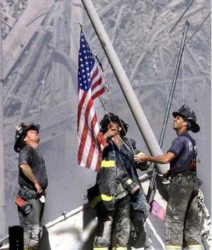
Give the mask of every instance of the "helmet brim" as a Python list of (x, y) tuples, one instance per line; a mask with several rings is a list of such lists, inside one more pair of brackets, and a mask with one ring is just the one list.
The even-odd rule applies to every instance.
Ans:
[(14, 151), (18, 153), (20, 152), (21, 148), (20, 149), (20, 144), (23, 138), (24, 137), (25, 137), (28, 131), (31, 130), (37, 131), (39, 134), (40, 126), (39, 124), (34, 125), (36, 124), (30, 124), (30, 125), (23, 129), (22, 133), (19, 136), (14, 145)]
[(174, 118), (177, 116), (179, 116), (191, 123), (191, 127), (190, 130), (195, 133), (196, 133), (200, 131), (200, 128), (198, 124), (192, 120), (190, 119), (186, 119), (186, 117), (180, 113), (176, 112), (173, 112), (172, 114)]

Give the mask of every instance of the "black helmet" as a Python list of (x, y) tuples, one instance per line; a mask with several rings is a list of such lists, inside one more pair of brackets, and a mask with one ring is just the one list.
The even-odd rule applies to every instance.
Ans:
[(100, 129), (103, 134), (107, 131), (108, 127), (107, 129), (109, 123), (114, 122), (118, 123), (122, 129), (120, 133), (121, 136), (125, 136), (128, 130), (128, 124), (127, 124), (116, 115), (110, 112), (110, 113), (105, 114), (103, 118), (100, 122), (101, 129)]
[(188, 129), (195, 133), (199, 132), (200, 131), (200, 127), (199, 126), (196, 122), (196, 117), (195, 112), (186, 105), (184, 105), (176, 112), (174, 112), (172, 113), (173, 117), (179, 116), (183, 118), (188, 124)]
[(21, 123), (19, 127), (16, 126), (15, 142), (14, 147), (15, 152), (19, 153), (21, 149), (25, 146), (24, 138), (26, 137), (28, 131), (30, 130), (34, 130), (38, 132), (39, 132), (40, 126), (41, 125), (37, 124), (36, 125), (32, 123), (33, 124), (27, 125), (23, 123)]

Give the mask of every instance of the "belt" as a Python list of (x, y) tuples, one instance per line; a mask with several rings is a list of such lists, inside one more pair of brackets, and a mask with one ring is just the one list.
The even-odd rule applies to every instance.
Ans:
[[(28, 195), (29, 197), (27, 198), (38, 198), (42, 196), (42, 195), (46, 196), (46, 192), (45, 190), (41, 190), (43, 191), (39, 194), (37, 194), (37, 192), (32, 187), (24, 186), (20, 186), (20, 189), (19, 194), (23, 193), (22, 194), (22, 196), (24, 196), (23, 195), (27, 197)], [(21, 197), (23, 198), (25, 197), (23, 197)]]
[(178, 177), (186, 176), (191, 175), (196, 176), (196, 172), (194, 171), (186, 171), (182, 172), (172, 172), (170, 175), (171, 178)]

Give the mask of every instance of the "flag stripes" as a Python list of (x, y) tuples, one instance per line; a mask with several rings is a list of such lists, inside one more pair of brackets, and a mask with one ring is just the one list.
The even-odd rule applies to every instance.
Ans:
[(82, 31), (81, 30), (80, 41), (79, 57), (78, 74), (78, 96), (79, 100), (78, 107), (78, 120), (77, 125), (79, 146), (78, 147), (78, 163), (79, 165), (93, 170), (98, 172), (100, 167), (101, 161), (101, 144), (105, 142), (101, 133), (96, 113), (94, 106), (94, 100), (102, 94), (105, 90), (102, 84), (102, 72), (99, 68)]

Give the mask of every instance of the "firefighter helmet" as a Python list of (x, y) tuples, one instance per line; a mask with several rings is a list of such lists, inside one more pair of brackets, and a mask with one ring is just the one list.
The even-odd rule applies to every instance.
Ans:
[(33, 124), (27, 125), (25, 123), (21, 123), (19, 127), (16, 126), (15, 141), (14, 148), (15, 152), (19, 153), (21, 149), (25, 146), (24, 138), (26, 137), (28, 131), (30, 130), (34, 130), (38, 132), (39, 132), (40, 126), (41, 125), (37, 124), (36, 125), (32, 123)]
[(110, 113), (105, 114), (102, 120), (100, 121), (101, 131), (104, 134), (107, 130), (108, 128), (107, 127), (109, 123), (114, 122), (118, 123), (122, 129), (120, 133), (121, 136), (125, 136), (128, 130), (128, 124), (126, 124), (123, 120), (119, 118), (120, 117), (116, 115), (110, 112)]
[(179, 116), (183, 118), (188, 124), (188, 129), (195, 133), (199, 132), (200, 131), (200, 127), (199, 126), (196, 122), (196, 117), (195, 112), (186, 105), (184, 105), (176, 112), (174, 112), (172, 113), (173, 117)]

